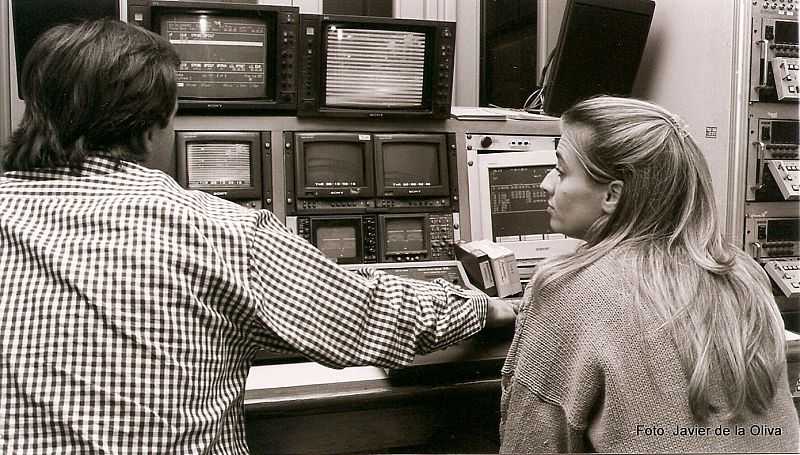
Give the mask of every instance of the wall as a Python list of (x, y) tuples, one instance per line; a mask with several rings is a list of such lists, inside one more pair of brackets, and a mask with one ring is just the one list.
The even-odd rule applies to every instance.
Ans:
[(735, 134), (731, 127), (736, 102), (734, 80), (737, 70), (734, 64), (735, 22), (736, 4), (728, 0), (707, 0), (700, 2), (688, 2), (684, 0), (659, 0), (656, 4), (650, 35), (634, 89), (634, 95), (651, 100), (682, 116), (689, 125), (689, 131), (697, 141), (703, 151), (711, 169), (718, 209), (722, 220), (728, 223), (729, 188), (732, 165), (732, 145)]

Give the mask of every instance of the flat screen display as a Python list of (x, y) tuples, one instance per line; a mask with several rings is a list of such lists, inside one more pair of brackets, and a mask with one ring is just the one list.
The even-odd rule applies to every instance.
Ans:
[(365, 186), (364, 144), (360, 142), (329, 142), (325, 141), (313, 142), (304, 142), (304, 175), (307, 188), (337, 188), (360, 187)]
[(354, 224), (335, 223), (320, 226), (315, 229), (315, 243), (318, 249), (327, 257), (333, 260), (338, 261), (344, 259), (353, 259), (359, 257), (358, 246), (358, 233)]
[(367, 29), (328, 25), (325, 31), (326, 54), (325, 71), (325, 95), (324, 104), (331, 107), (421, 108), (423, 103), (426, 51), (426, 34), (421, 32), (383, 29)]
[(554, 165), (540, 166), (497, 167), (489, 169), (489, 192), (491, 208), (492, 240), (497, 241), (520, 240), (527, 240), (525, 235), (535, 235), (548, 234), (553, 232), (550, 226), (546, 192), (540, 188), (540, 184)]
[(385, 252), (387, 255), (427, 251), (425, 243), (425, 226), (423, 217), (414, 217), (404, 218), (387, 218), (385, 221)]
[(251, 174), (251, 151), (252, 143), (248, 142), (214, 141), (206, 142), (187, 142), (186, 147), (186, 156), (188, 189), (247, 189), (253, 186)]
[(181, 58), (181, 64), (177, 74), (178, 84), (178, 96), (182, 98), (213, 99), (244, 99), (265, 98), (267, 91), (267, 25), (265, 21), (255, 17), (231, 17), (220, 15), (196, 14), (169, 14), (160, 17), (160, 33), (169, 40)]
[(440, 155), (440, 148), (438, 143), (415, 143), (384, 143), (382, 150), (383, 174), (385, 188), (423, 188), (441, 185)]

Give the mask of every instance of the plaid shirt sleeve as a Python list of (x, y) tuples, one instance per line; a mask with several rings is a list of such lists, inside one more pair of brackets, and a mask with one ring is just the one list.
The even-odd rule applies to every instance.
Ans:
[(426, 282), (398, 277), (368, 268), (355, 272), (344, 269), (332, 262), (305, 240), (288, 231), (270, 212), (262, 212), (258, 219), (249, 253), (251, 281), (257, 303), (256, 315), (260, 323), (280, 340), (262, 340), (263, 344), (273, 348), (288, 347), (319, 363), (332, 367), (359, 365), (400, 366), (410, 363), (416, 354), (421, 354), (445, 347), (480, 330), (485, 320), (487, 300), (486, 294), (464, 290), (443, 280)]

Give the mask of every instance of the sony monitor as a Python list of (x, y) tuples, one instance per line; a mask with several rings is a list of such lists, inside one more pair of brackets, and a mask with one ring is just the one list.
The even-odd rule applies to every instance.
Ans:
[(204, 191), (227, 199), (238, 200), (258, 200), (262, 198), (261, 159), (261, 132), (211, 131), (178, 131), (176, 136), (177, 180), (184, 188)]
[(236, 112), (283, 113), (296, 111), (295, 76), (293, 70), (295, 63), (295, 50), (299, 13), (296, 7), (251, 4), (172, 1), (131, 0), (128, 5), (128, 20), (160, 34), (169, 40), (180, 56), (181, 64), (177, 74), (179, 109), (204, 113)]
[(441, 196), (450, 196), (449, 157), (449, 148), (446, 134), (374, 134), (376, 178), (376, 192), (378, 196), (408, 197)]
[(452, 93), (455, 42), (455, 23), (449, 22), (354, 16), (316, 15), (301, 15), (299, 50), (298, 89), (299, 93), (298, 116), (412, 117), (449, 118)]

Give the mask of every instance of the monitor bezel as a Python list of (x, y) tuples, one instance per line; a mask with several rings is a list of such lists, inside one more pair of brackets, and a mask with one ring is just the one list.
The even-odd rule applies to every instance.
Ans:
[[(261, 133), (249, 131), (176, 131), (175, 147), (177, 166), (177, 182), (186, 189), (202, 191), (228, 200), (245, 200), (262, 199), (262, 184)], [(203, 187), (189, 188), (187, 146), (193, 142), (205, 142), (211, 142), (230, 141), (250, 143), (250, 170), (251, 186), (247, 188)]]
[[(383, 134), (375, 133), (373, 139), (374, 145), (375, 179), (376, 197), (403, 197), (450, 196), (450, 182), (449, 147), (446, 134)], [(386, 145), (400, 143), (430, 143), (438, 145), (439, 185), (417, 187), (391, 187), (386, 184), (383, 152)]]
[[(294, 132), (294, 168), (295, 192), (297, 200), (310, 199), (356, 199), (371, 198), (375, 196), (374, 186), (373, 139), (371, 133), (358, 133), (316, 132), (310, 133)], [(305, 172), (306, 144), (319, 142), (348, 143), (357, 143), (361, 145), (363, 159), (364, 179), (363, 185), (355, 186), (326, 188), (308, 185)]]
[[(430, 216), (426, 213), (399, 213), (395, 214), (383, 214), (378, 216), (379, 248), (379, 256), (382, 262), (397, 262), (392, 258), (400, 258), (404, 256), (419, 256), (418, 260), (427, 260), (431, 249)], [(422, 226), (424, 244), (422, 249), (408, 252), (389, 252), (387, 246), (388, 242), (387, 227), (387, 222), (398, 219), (410, 219), (419, 220)]]
[(246, 17), (257, 18), (264, 21), (266, 40), (264, 78), (266, 86), (263, 96), (238, 98), (208, 96), (204, 97), (191, 97), (179, 96), (178, 101), (179, 112), (201, 114), (223, 112), (232, 114), (257, 112), (267, 114), (283, 114), (295, 112), (297, 107), (294, 89), (294, 76), (291, 77), (291, 87), (282, 87), (281, 72), (287, 70), (281, 67), (280, 62), (287, 59), (294, 62), (294, 56), (281, 57), (282, 51), (288, 45), (295, 50), (294, 40), (291, 44), (279, 44), (280, 30), (287, 25), (296, 29), (299, 16), (299, 8), (291, 6), (264, 5), (253, 3), (217, 3), (197, 1), (171, 0), (131, 0), (128, 5), (128, 21), (139, 25), (157, 34), (164, 36), (161, 29), (161, 17), (170, 14), (206, 14), (233, 17)]

